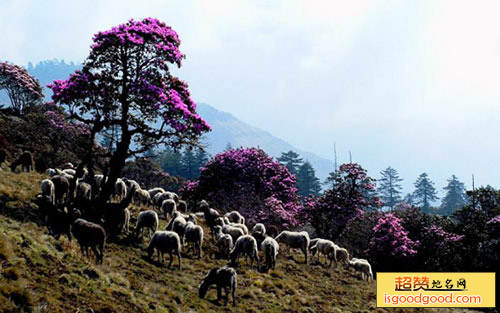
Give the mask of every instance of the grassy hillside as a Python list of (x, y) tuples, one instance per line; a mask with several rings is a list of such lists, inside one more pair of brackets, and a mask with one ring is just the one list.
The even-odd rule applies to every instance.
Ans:
[[(220, 307), (212, 301), (217, 297), (215, 289), (210, 290), (205, 300), (197, 298), (197, 287), (208, 270), (217, 265), (226, 264), (226, 260), (214, 260), (211, 256), (214, 248), (210, 240), (205, 240), (204, 255), (200, 261), (184, 257), (181, 271), (175, 266), (169, 269), (156, 263), (156, 255), (151, 262), (145, 256), (146, 239), (141, 243), (135, 243), (124, 236), (116, 242), (107, 244), (103, 265), (95, 265), (93, 261), (82, 257), (75, 241), (69, 242), (66, 237), (56, 240), (49, 235), (38, 216), (36, 206), (30, 202), (38, 192), (40, 181), (45, 177), (35, 173), (25, 173), (17, 174), (7, 171), (5, 165), (0, 172), (0, 311), (7, 312), (32, 311), (37, 312), (226, 312), (233, 311), (254, 312), (408, 312), (408, 309), (388, 310), (375, 308), (375, 282), (367, 284), (342, 269), (325, 269), (318, 265), (302, 265), (280, 255), (277, 264), (277, 268), (267, 273), (258, 273), (242, 263), (238, 271), (237, 307)], [(414, 312), (437, 312), (437, 310), (415, 310)], [(294, 255), (301, 263), (303, 256)], [(161, 228), (165, 227), (166, 222), (161, 220)], [(139, 208), (133, 208), (133, 217)]]

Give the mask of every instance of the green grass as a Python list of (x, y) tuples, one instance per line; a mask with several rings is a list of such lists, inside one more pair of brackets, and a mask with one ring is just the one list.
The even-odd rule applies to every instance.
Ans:
[[(222, 307), (212, 303), (216, 296), (216, 289), (211, 289), (204, 300), (197, 297), (197, 287), (210, 268), (227, 264), (226, 260), (215, 260), (211, 258), (214, 247), (208, 234), (204, 244), (204, 255), (200, 261), (184, 255), (181, 272), (177, 268), (175, 259), (172, 269), (157, 264), (155, 255), (153, 263), (145, 257), (146, 239), (141, 243), (132, 243), (123, 236), (118, 242), (106, 244), (104, 264), (95, 266), (94, 260), (83, 257), (75, 241), (68, 242), (66, 237), (56, 240), (49, 235), (38, 215), (36, 206), (30, 202), (39, 191), (40, 182), (45, 176), (33, 173), (13, 173), (3, 170), (0, 174), (0, 311), (7, 312), (116, 312), (285, 312), (408, 312), (408, 309), (376, 309), (375, 282), (367, 284), (343, 269), (327, 269), (320, 266), (299, 264), (280, 254), (276, 269), (266, 273), (259, 273), (248, 268), (242, 259), (238, 272), (237, 308)], [(295, 253), (294, 258), (302, 263), (303, 257)], [(136, 216), (140, 208), (134, 207), (131, 215)], [(411, 312), (439, 312), (436, 310), (421, 310)], [(165, 228), (166, 222), (161, 220), (161, 227)]]

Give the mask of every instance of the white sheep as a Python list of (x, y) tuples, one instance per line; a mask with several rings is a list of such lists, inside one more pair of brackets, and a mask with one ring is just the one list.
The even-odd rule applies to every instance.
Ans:
[(92, 190), (91, 185), (85, 182), (81, 181), (80, 181), (77, 183), (76, 194), (77, 199), (80, 199), (91, 200), (92, 194)]
[(177, 255), (179, 263), (179, 269), (181, 269), (181, 245), (179, 236), (177, 233), (170, 231), (156, 231), (153, 235), (149, 243), (147, 250), (149, 259), (154, 254), (154, 249), (156, 249), (158, 254), (158, 262), (163, 263), (164, 259), (163, 254), (167, 252), (170, 256), (170, 261), (168, 267), (170, 268), (172, 264), (173, 260), (173, 254)]
[(182, 244), (183, 244), (183, 240), (185, 227), (187, 222), (180, 212), (176, 211), (175, 211), (173, 216), (171, 220), (167, 226), (166, 225), (166, 230), (176, 232), (179, 236)]
[(324, 239), (317, 238), (315, 245), (310, 248), (312, 255), (313, 259), (317, 251), (318, 253), (318, 262), (320, 259), (322, 252), (325, 258), (325, 263), (326, 265), (327, 259), (330, 260), (329, 266), (329, 268), (334, 260), (337, 267), (336, 249), (339, 247), (332, 242), (332, 241)]
[(246, 236), (248, 233), (248, 229), (245, 224), (236, 223), (228, 222), (230, 223), (225, 223), (225, 225), (228, 225), (233, 227), (240, 228)]
[(371, 265), (366, 260), (362, 261), (358, 260), (350, 260), (348, 266), (354, 268), (356, 272), (360, 272), (362, 276), (362, 279), (368, 281), (371, 279), (373, 282), (373, 274), (371, 269)]
[[(257, 262), (257, 268), (260, 269), (260, 262), (258, 254), (258, 248), (256, 240), (250, 235), (243, 235), (236, 240), (233, 250), (230, 253), (230, 258), (233, 265), (237, 267), (237, 262), (241, 254), (245, 255), (246, 259), (250, 258), (251, 262), (250, 265), (253, 269), (253, 263), (255, 259)], [(247, 263), (248, 265), (248, 260)]]
[(51, 203), (54, 204), (55, 204), (55, 186), (53, 182), (49, 179), (44, 179), (41, 183), (41, 192), (43, 196), (45, 196), (49, 197)]
[(114, 195), (119, 202), (127, 197), (127, 187), (124, 181), (120, 178), (119, 177), (115, 183), (115, 186)]
[(63, 173), (68, 175), (75, 176), (76, 172), (77, 171), (73, 169), (69, 169), (70, 168), (66, 169), (63, 169), (62, 172)]
[(194, 215), (191, 215), (185, 226), (184, 231), (184, 242), (189, 244), (189, 242), (193, 244), (192, 248), (198, 251), (198, 258), (200, 259), (202, 255), (202, 248), (204, 233), (203, 228), (200, 226), (195, 224), (195, 219)]
[(150, 236), (156, 232), (158, 228), (159, 224), (159, 220), (158, 215), (155, 211), (151, 210), (147, 210), (139, 213), (137, 220), (137, 223), (135, 229), (135, 236), (138, 237), (142, 235), (143, 235), (143, 229), (146, 228), (148, 229), (148, 235)]
[(242, 229), (228, 225), (224, 225), (222, 228), (222, 232), (226, 234), (228, 234), (233, 238), (233, 242), (236, 242), (238, 238), (244, 235), (245, 235)]
[(172, 199), (167, 199), (162, 202), (160, 211), (164, 214), (165, 218), (168, 216), (173, 216), (174, 212), (178, 211), (177, 210), (177, 206), (174, 200)]
[[(348, 265), (349, 261), (349, 253), (347, 249), (337, 246), (335, 250), (336, 261), (339, 262), (343, 263), (346, 265)], [(336, 262), (336, 266), (337, 268), (337, 264)]]
[(138, 188), (140, 189), (136, 189), (133, 197), (136, 204), (142, 205), (146, 205), (150, 203), (151, 199), (150, 200), (150, 195), (147, 190), (142, 189)]
[(156, 188), (149, 189), (148, 192), (150, 194), (150, 198), (153, 199), (156, 194), (160, 193), (164, 193), (165, 191), (164, 189), (160, 187), (156, 187)]
[(220, 255), (224, 257), (227, 257), (232, 249), (233, 249), (233, 240), (230, 234), (224, 234), (222, 231), (222, 226), (217, 225), (215, 226), (214, 227), (214, 231), (216, 236), (216, 240), (217, 246), (219, 250)]
[(277, 242), (282, 242), (289, 246), (289, 248), (296, 248), (300, 249), (303, 253), (305, 257), (305, 264), (307, 264), (309, 244), (310, 242), (309, 234), (305, 231), (299, 232), (283, 231), (275, 238)]
[(257, 224), (256, 223), (252, 229), (252, 235), (258, 233), (263, 236), (266, 234), (266, 229), (263, 223), (258, 223)]
[(266, 266), (269, 268), (275, 268), (276, 260), (279, 250), (279, 244), (274, 238), (267, 236), (261, 244), (261, 250), (262, 250), (265, 257), (266, 262)]
[(223, 215), (228, 218), (230, 222), (241, 224), (245, 224), (245, 218), (237, 211), (232, 211), (227, 213)]

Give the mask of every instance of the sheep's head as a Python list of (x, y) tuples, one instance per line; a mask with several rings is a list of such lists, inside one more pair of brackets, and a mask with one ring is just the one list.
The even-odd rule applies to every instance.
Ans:
[(199, 289), (199, 296), (200, 298), (204, 298), (208, 290), (211, 285), (216, 283), (216, 280), (217, 272), (219, 269), (219, 267), (215, 267), (217, 268), (212, 269), (204, 279), (202, 283), (200, 284)]

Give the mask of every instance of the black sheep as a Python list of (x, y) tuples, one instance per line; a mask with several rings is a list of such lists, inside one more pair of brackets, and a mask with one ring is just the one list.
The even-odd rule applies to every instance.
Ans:
[(33, 157), (31, 153), (27, 151), (25, 151), (13, 162), (12, 162), (10, 166), (12, 172), (13, 171), (14, 172), (16, 168), (20, 165), (22, 166), (22, 171), (30, 172), (33, 168)]
[(83, 255), (88, 256), (88, 248), (91, 248), (96, 258), (96, 262), (102, 264), (103, 260), (104, 252), (104, 248), (106, 237), (106, 233), (104, 229), (101, 225), (90, 222), (85, 220), (80, 217), (73, 222), (72, 227), (72, 232), (74, 236), (77, 240), (80, 246)]
[(217, 301), (221, 300), (222, 294), (222, 287), (225, 291), (225, 305), (227, 305), (229, 294), (229, 290), (231, 290), (233, 301), (233, 306), (236, 306), (236, 301), (235, 294), (237, 286), (237, 273), (233, 268), (226, 266), (222, 267), (217, 267), (211, 270), (200, 285), (199, 288), (199, 297), (204, 298), (208, 290), (211, 285), (215, 284), (217, 288)]

